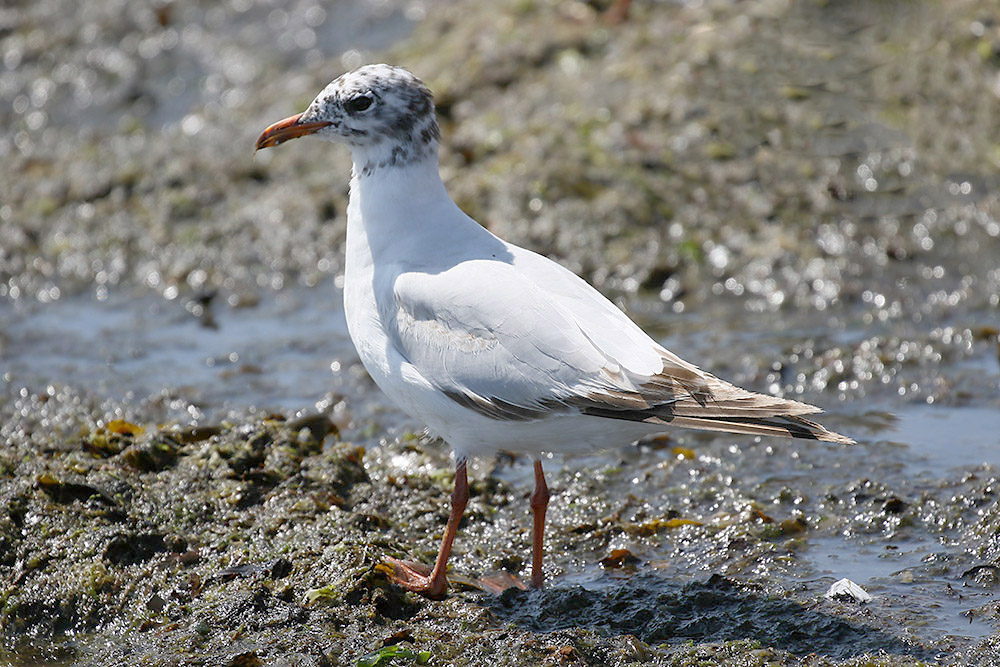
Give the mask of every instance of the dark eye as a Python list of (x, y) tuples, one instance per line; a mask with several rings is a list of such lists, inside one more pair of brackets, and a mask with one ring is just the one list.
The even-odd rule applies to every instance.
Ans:
[(373, 102), (371, 97), (363, 95), (359, 95), (348, 100), (343, 104), (346, 110), (352, 113), (363, 111), (369, 108)]

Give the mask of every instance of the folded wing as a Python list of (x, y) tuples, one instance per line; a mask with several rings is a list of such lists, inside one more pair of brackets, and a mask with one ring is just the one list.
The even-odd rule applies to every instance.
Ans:
[(399, 275), (394, 284), (395, 301), (384, 315), (393, 345), (428, 381), (454, 401), (493, 419), (519, 421), (544, 419), (559, 413), (575, 412), (600, 417), (729, 432), (799, 437), (840, 442), (851, 442), (801, 416), (821, 411), (812, 405), (745, 391), (689, 364), (653, 341), (618, 308), (572, 272), (542, 257), (512, 246), (514, 263), (479, 260), (465, 261), (438, 273), (407, 272)]

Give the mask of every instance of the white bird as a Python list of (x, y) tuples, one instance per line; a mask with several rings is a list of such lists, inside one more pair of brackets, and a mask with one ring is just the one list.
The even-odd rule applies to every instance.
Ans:
[(821, 410), (808, 404), (745, 391), (695, 367), (658, 344), (587, 282), (551, 260), (498, 238), (460, 210), (447, 194), (438, 170), (439, 133), (431, 91), (407, 69), (380, 64), (349, 71), (328, 85), (302, 113), (273, 124), (258, 137), (257, 150), (309, 134), (349, 146), (353, 161), (348, 218), (344, 299), (349, 332), (363, 364), (378, 386), (409, 415), (422, 421), (455, 449), (456, 473), (450, 516), (434, 569), (390, 558), (396, 584), (432, 597), (446, 590), (446, 565), (468, 497), (466, 457), (490, 455), (503, 448), (534, 455), (532, 585), (543, 585), (542, 548), (545, 514), (549, 498), (539, 456), (542, 452), (575, 453), (625, 444), (674, 426), (743, 434), (794, 437), (842, 443), (854, 442), (802, 417)]

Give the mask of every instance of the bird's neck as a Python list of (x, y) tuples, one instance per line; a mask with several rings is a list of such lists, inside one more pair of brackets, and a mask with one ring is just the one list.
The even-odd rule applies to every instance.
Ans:
[(397, 247), (406, 246), (407, 238), (421, 234), (422, 220), (442, 220), (449, 212), (458, 210), (447, 193), (439, 175), (437, 150), (422, 157), (398, 164), (387, 165), (366, 171), (364, 165), (372, 157), (370, 153), (360, 154), (353, 152), (354, 166), (350, 187), (350, 201), (348, 211), (348, 225), (349, 243), (368, 246), (375, 255), (385, 246), (391, 243)]
[(416, 165), (430, 159), (436, 168), (439, 148), (437, 126), (433, 125), (429, 128), (414, 128), (413, 133), (392, 139), (388, 138), (376, 143), (366, 143), (362, 145), (352, 145), (351, 152), (354, 165), (353, 174), (356, 177), (366, 178), (391, 169)]
[(417, 209), (449, 198), (439, 174), (437, 147), (434, 151), (396, 163), (391, 162), (372, 167), (372, 152), (361, 153), (351, 152), (354, 159), (352, 178), (350, 184), (351, 200), (359, 202), (364, 213), (376, 213), (384, 215), (391, 212), (413, 214)]

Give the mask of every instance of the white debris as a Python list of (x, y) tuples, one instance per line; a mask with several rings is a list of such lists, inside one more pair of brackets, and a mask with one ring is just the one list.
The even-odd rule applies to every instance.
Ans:
[(866, 603), (872, 600), (872, 596), (856, 583), (846, 578), (843, 578), (833, 583), (824, 597), (841, 601), (848, 602)]

